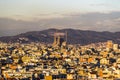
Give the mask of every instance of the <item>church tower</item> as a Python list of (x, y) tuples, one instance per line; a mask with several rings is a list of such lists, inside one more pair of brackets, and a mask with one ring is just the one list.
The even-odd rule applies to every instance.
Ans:
[(56, 32), (55, 34), (54, 32), (54, 37), (53, 46), (55, 47), (59, 46), (60, 48), (63, 44), (64, 47), (66, 45), (67, 37), (67, 33), (60, 32)]

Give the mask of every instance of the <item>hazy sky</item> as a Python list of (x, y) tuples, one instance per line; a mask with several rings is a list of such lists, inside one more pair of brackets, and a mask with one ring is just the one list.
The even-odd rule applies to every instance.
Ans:
[(120, 22), (120, 0), (0, 0), (0, 36), (13, 35), (15, 35), (23, 32), (35, 30), (42, 30), (50, 28), (72, 28), (86, 30), (106, 31), (120, 31), (119, 24), (120, 26), (119, 20)]

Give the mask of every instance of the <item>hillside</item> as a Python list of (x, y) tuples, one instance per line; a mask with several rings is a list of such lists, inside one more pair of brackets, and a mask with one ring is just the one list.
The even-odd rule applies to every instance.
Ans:
[(10, 36), (0, 37), (0, 41), (5, 42), (17, 42), (21, 40), (23, 43), (30, 42), (39, 42), (52, 43), (53, 41), (53, 33), (57, 31), (58, 32), (63, 32), (67, 31), (68, 35), (67, 38), (68, 38), (67, 42), (73, 44), (84, 44), (82, 45), (86, 44), (100, 42), (104, 42), (108, 40), (112, 40), (116, 43), (120, 44), (120, 32), (113, 32), (115, 33), (111, 32), (100, 32), (83, 30), (67, 29), (58, 30), (56, 29), (46, 29), (48, 30), (38, 31), (33, 31), (24, 33), (14, 36)]

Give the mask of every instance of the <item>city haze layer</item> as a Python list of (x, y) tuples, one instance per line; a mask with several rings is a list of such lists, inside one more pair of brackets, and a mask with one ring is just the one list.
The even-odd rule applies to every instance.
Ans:
[(0, 36), (9, 36), (18, 34), (30, 31), (43, 30), (50, 28), (61, 28), (59, 29), (67, 28), (71, 28), (85, 30), (104, 31), (112, 31), (112, 32), (116, 31), (120, 31), (120, 8), (120, 4), (119, 6), (120, 1), (118, 0), (108, 0), (110, 1), (104, 0), (81, 0), (43, 0), (19, 0), (21, 1), (15, 0), (1, 0), (0, 3)]

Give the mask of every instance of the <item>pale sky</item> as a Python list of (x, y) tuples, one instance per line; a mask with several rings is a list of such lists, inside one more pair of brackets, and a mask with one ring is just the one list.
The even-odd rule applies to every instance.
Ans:
[[(85, 30), (106, 31), (120, 31), (119, 23), (120, 19), (120, 0), (0, 0), (0, 36), (13, 35), (15, 35), (24, 32), (36, 30), (42, 30), (50, 28), (72, 28)], [(94, 22), (94, 26), (93, 24)]]
[(61, 14), (65, 14), (80, 13), (97, 12), (102, 12), (104, 13), (114, 11), (119, 11), (120, 9), (120, 0), (0, 0), (0, 17), (14, 18), (18, 19), (22, 19), (22, 20), (26, 19), (30, 19), (38, 17), (40, 18), (44, 18), (59, 17), (64, 16)]

